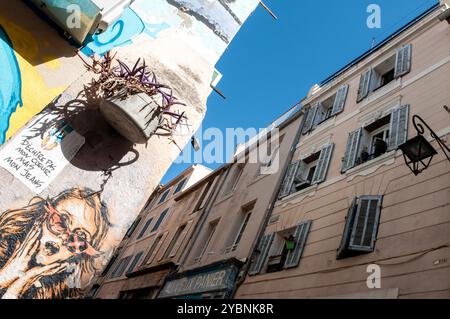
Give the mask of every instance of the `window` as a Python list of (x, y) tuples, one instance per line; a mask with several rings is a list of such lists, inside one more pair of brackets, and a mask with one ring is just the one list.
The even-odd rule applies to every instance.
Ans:
[(361, 101), (368, 96), (368, 95), (398, 78), (410, 72), (411, 68), (411, 56), (412, 46), (409, 44), (401, 48), (394, 54), (376, 66), (370, 68), (361, 75), (357, 99), (357, 103)]
[(379, 223), (382, 203), (382, 196), (363, 196), (355, 198), (355, 199), (350, 206), (348, 214), (346, 218), (346, 222), (343, 235), (340, 246), (337, 253), (337, 259), (354, 256), (360, 254), (373, 252), (374, 250)]
[(206, 204), (207, 200), (209, 199), (214, 188), (217, 182), (218, 178), (217, 177), (213, 180), (208, 182), (208, 183), (203, 191), (201, 196), (194, 210), (194, 212), (203, 209)]
[(169, 208), (167, 208), (161, 213), (157, 221), (151, 231), (152, 232), (153, 232), (157, 231), (160, 226), (164, 220), (169, 210)]
[(282, 142), (285, 136), (286, 135), (282, 135), (278, 140), (278, 144), (277, 142), (274, 146), (270, 138), (267, 142), (267, 155), (266, 152), (262, 152), (262, 156), (267, 157), (264, 159), (262, 159), (262, 163), (258, 168), (256, 173), (256, 177), (263, 175), (273, 174), (273, 173), (277, 172), (279, 166), (280, 148)]
[(121, 277), (124, 273), (127, 267), (131, 260), (132, 256), (129, 256), (122, 259), (115, 271), (112, 275), (112, 278), (116, 278)]
[(141, 220), (141, 219), (139, 216), (133, 223), (128, 230), (125, 236), (125, 238), (127, 238), (131, 237), (133, 233), (137, 227)]
[(267, 262), (267, 272), (275, 272), (290, 268), (297, 267), (304, 249), (311, 225), (312, 221), (305, 221), (298, 224), (297, 227), (279, 232), (275, 234), (273, 243), (269, 250), (269, 256)]
[(166, 189), (168, 190), (164, 191), (164, 193), (162, 194), (158, 203), (159, 204), (163, 203), (167, 198), (170, 192), (170, 189)]
[(142, 263), (144, 265), (151, 262), (156, 254), (157, 252), (157, 248), (161, 241), (162, 237), (162, 235), (158, 235), (160, 236), (156, 237), (147, 254), (144, 259)]
[(187, 224), (180, 226), (177, 230), (169, 245), (166, 250), (164, 254), (163, 259), (170, 258), (168, 257), (173, 257), (176, 253), (175, 246), (178, 247), (180, 246), (178, 245), (176, 245), (180, 239), (183, 240), (185, 235), (186, 235), (185, 231)]
[(330, 144), (323, 147), (320, 151), (313, 154), (302, 160), (297, 161), (289, 165), (283, 182), (280, 191), (279, 198), (283, 198), (291, 194), (319, 183), (325, 181), (328, 170), (331, 160), (334, 144)]
[(138, 236), (137, 239), (139, 239), (143, 237), (147, 231), (147, 230), (151, 224), (153, 220), (153, 217), (152, 217), (148, 219)]
[(376, 158), (389, 151), (397, 149), (398, 146), (406, 141), (407, 137), (407, 133), (409, 116), (409, 104), (396, 109), (389, 114), (377, 120), (371, 124), (350, 133), (347, 142), (346, 150), (343, 158), (342, 173), (356, 166)]
[(318, 125), (330, 118), (338, 114), (343, 111), (347, 97), (349, 85), (344, 85), (334, 94), (330, 97), (323, 101), (316, 103), (309, 107), (306, 117), (304, 126), (303, 131), (303, 135), (311, 131)]
[(132, 261), (130, 266), (127, 271), (127, 274), (132, 273), (137, 265), (139, 261), (143, 254), (143, 252), (139, 252), (134, 258), (133, 261)]
[(236, 188), (239, 182), (241, 176), (243, 172), (245, 164), (241, 163), (236, 163), (229, 169), (231, 170), (229, 174), (227, 183), (224, 192), (225, 195), (230, 193), (234, 191)]
[(112, 266), (115, 262), (117, 259), (118, 255), (114, 255), (110, 260), (106, 267), (101, 274), (101, 276), (105, 276), (108, 273)]
[(195, 258), (195, 261), (199, 261), (204, 255), (207, 251), (214, 235), (218, 224), (220, 220), (217, 220), (210, 223), (209, 223), (207, 231), (204, 237), (204, 241), (200, 246), (201, 251), (200, 251), (199, 255)]
[(243, 213), (239, 213), (242, 217), (240, 221), (238, 230), (237, 234), (235, 233), (233, 237), (233, 242), (231, 247), (231, 251), (235, 251), (237, 248), (240, 242), (245, 231), (251, 216), (252, 212), (252, 211), (247, 209)]
[(182, 190), (185, 185), (187, 181), (187, 178), (184, 179), (178, 183), (178, 184), (174, 192), (174, 194), (176, 194)]

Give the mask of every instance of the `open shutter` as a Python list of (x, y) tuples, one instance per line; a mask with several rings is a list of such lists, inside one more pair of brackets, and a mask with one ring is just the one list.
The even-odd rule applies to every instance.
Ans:
[(304, 161), (300, 160), (298, 165), (294, 180), (294, 183), (301, 183), (305, 182), (305, 179), (303, 177), (306, 165), (306, 164)]
[(347, 143), (346, 149), (343, 161), (342, 172), (346, 171), (354, 166), (357, 158), (359, 147), (360, 138), (362, 133), (362, 128), (350, 133), (348, 138)]
[(306, 133), (310, 131), (313, 127), (315, 118), (318, 110), (319, 105), (317, 102), (316, 104), (310, 107), (307, 114), (305, 121), (303, 132), (304, 133)]
[(348, 249), (353, 251), (372, 252), (374, 249), (375, 241), (377, 233), (381, 210), (382, 196), (361, 196), (358, 201), (358, 205), (352, 227), (352, 232)]
[(177, 253), (184, 241), (192, 225), (193, 221), (192, 220), (188, 222), (186, 226), (181, 233), (178, 238), (170, 253), (169, 258), (175, 257)]
[(249, 271), (249, 275), (255, 275), (261, 272), (261, 271), (266, 260), (274, 238), (274, 233), (270, 234), (268, 234), (263, 237), (258, 246), (257, 252), (258, 252), (256, 259), (253, 262), (251, 266)]
[(411, 61), (412, 45), (408, 44), (397, 51), (396, 55), (395, 72), (395, 76), (396, 78), (404, 75), (410, 72), (411, 68)]
[(355, 214), (356, 214), (357, 202), (357, 198), (355, 198), (352, 202), (348, 210), (348, 215), (347, 213), (346, 220), (344, 230), (340, 245), (337, 251), (337, 259), (340, 259), (344, 257), (348, 247), (350, 240), (351, 231), (354, 220)]
[(331, 158), (332, 153), (334, 148), (334, 144), (332, 144), (325, 147), (321, 150), (319, 158), (315, 172), (312, 180), (312, 184), (319, 183), (323, 182), (325, 180), (328, 170)]
[(297, 267), (301, 258), (309, 232), (312, 221), (304, 221), (298, 225), (296, 229), (294, 234), (295, 242), (295, 249), (288, 252), (284, 266), (284, 268), (290, 268)]
[(287, 196), (291, 193), (292, 187), (298, 168), (300, 164), (300, 161), (296, 161), (298, 162), (291, 163), (288, 168), (283, 182), (281, 188), (280, 195), (279, 193), (279, 198), (282, 198)]
[(372, 76), (372, 69), (369, 69), (361, 75), (358, 93), (357, 100), (357, 102), (359, 102), (368, 96), (369, 92), (371, 76)]
[(409, 105), (405, 105), (395, 110), (391, 113), (390, 126), (389, 149), (396, 149), (400, 145), (406, 142), (407, 138), (408, 125), (409, 117)]
[(347, 96), (349, 87), (348, 83), (339, 89), (336, 95), (332, 110), (332, 115), (335, 115), (343, 111)]

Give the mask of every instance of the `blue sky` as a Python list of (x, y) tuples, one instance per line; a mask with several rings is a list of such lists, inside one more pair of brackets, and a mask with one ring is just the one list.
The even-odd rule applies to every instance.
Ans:
[[(372, 47), (373, 39), (378, 43), (424, 11), (435, 4), (438, 0), (350, 0), (335, 1), (299, 0), (263, 0), (279, 18), (276, 22), (262, 7), (258, 7), (242, 28), (217, 65), (217, 69), (222, 72), (224, 76), (218, 87), (227, 97), (226, 101), (214, 93), (209, 97), (207, 114), (203, 124), (203, 130), (210, 127), (220, 128), (223, 132), (227, 128), (263, 128), (305, 96), (313, 84), (320, 82)], [(371, 3), (381, 6), (381, 29), (368, 29), (366, 21), (370, 14), (366, 10)], [(192, 164), (173, 164), (161, 182), (165, 184)], [(211, 168), (216, 168), (220, 164), (206, 165)]]

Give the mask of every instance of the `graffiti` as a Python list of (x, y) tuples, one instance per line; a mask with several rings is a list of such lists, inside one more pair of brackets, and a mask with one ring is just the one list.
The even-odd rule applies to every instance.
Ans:
[(6, 211), (0, 217), (0, 298), (76, 298), (81, 296), (84, 287), (89, 279), (96, 271), (96, 259), (102, 257), (101, 247), (111, 226), (109, 220), (107, 208), (101, 200), (99, 194), (87, 189), (74, 188), (65, 191), (51, 199), (33, 198), (28, 206), (19, 209)]
[(0, 144), (4, 143), (9, 126), (11, 116), (15, 112), (18, 105), (22, 106), (23, 104), (21, 95), (22, 93), (22, 82), (20, 70), (14, 51), (12, 43), (2, 26), (0, 26), (0, 61), (2, 61), (2, 66), (0, 69)]

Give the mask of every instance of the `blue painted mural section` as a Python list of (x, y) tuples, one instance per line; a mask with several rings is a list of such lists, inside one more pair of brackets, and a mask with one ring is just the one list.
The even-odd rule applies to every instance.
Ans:
[(0, 25), (0, 107), (0, 144), (4, 144), (6, 133), (8, 130), (11, 116), (16, 110), (18, 105), (23, 106), (21, 95), (22, 93), (22, 87), (21, 74), (18, 62), (15, 55), (12, 43), (4, 29)]
[(159, 33), (164, 30), (169, 28), (170, 24), (164, 23), (154, 24), (146, 23), (141, 19), (137, 13), (130, 8), (127, 8), (121, 18), (117, 21), (104, 32), (101, 34), (94, 36), (86, 42), (82, 52), (89, 56), (95, 53), (101, 56), (115, 48), (125, 46), (132, 43), (132, 39), (141, 34), (144, 33), (153, 38), (156, 39)]

